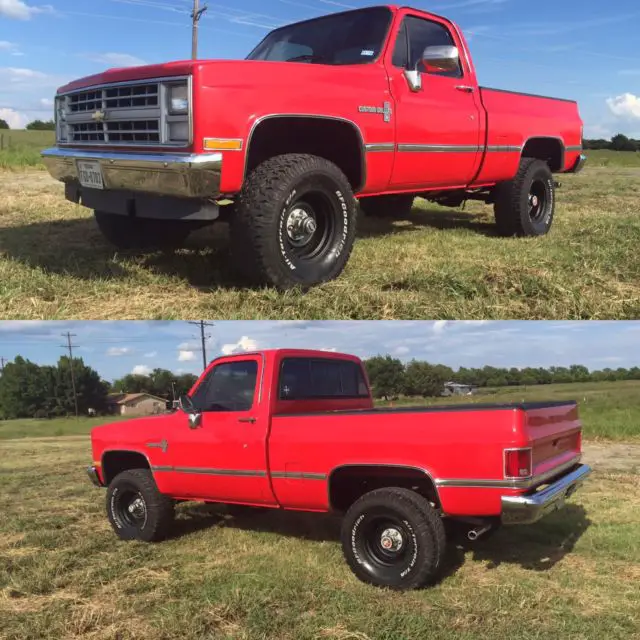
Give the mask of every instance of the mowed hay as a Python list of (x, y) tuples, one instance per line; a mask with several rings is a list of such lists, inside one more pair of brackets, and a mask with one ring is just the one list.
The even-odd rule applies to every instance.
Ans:
[(445, 209), (418, 199), (413, 213), (404, 221), (360, 219), (358, 238), (352, 259), (342, 277), (307, 293), (248, 287), (237, 279), (230, 263), (226, 225), (221, 224), (193, 235), (188, 249), (167, 253), (120, 253), (101, 237), (89, 210), (64, 201), (62, 187), (41, 171), (0, 171), (0, 316), (6, 318), (115, 319), (184, 318), (185, 308), (192, 317), (287, 319), (510, 318), (539, 319), (634, 318), (640, 316), (640, 262), (636, 256), (640, 240), (640, 167), (610, 166), (591, 167), (578, 176), (562, 176), (555, 227), (547, 238), (531, 239), (497, 238), (490, 207), (470, 202), (465, 211)]
[(29, 638), (216, 638), (308, 640), (320, 638), (352, 639), (465, 638), (634, 638), (640, 634), (637, 587), (640, 558), (640, 485), (637, 474), (615, 472), (603, 464), (564, 509), (534, 526), (507, 528), (470, 548), (451, 548), (442, 581), (432, 589), (404, 594), (375, 589), (356, 581), (344, 562), (338, 540), (339, 522), (334, 518), (309, 514), (259, 513), (233, 517), (217, 505), (179, 505), (174, 538), (157, 545), (119, 542), (109, 527), (104, 508), (104, 492), (89, 485), (83, 467), (92, 458), (88, 439), (75, 438), (3, 440), (0, 445), (0, 638), (14, 640)]

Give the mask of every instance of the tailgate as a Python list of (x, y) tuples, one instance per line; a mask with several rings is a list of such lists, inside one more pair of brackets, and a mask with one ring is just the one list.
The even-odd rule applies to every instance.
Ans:
[(566, 466), (578, 461), (581, 451), (581, 434), (582, 428), (578, 416), (578, 408), (575, 402), (568, 401), (564, 403), (556, 403), (540, 404), (525, 408), (524, 430), (530, 441), (532, 449), (533, 477), (548, 473), (559, 467)]

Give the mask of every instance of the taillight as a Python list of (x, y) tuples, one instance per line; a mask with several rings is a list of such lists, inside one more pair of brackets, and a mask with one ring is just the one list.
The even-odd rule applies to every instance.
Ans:
[(532, 452), (531, 448), (523, 448), (519, 449), (506, 449), (504, 453), (504, 475), (506, 479), (517, 479), (528, 478), (532, 476)]

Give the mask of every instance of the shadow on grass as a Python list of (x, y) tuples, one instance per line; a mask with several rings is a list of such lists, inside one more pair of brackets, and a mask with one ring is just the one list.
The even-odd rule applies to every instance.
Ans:
[[(38, 268), (53, 273), (72, 276), (87, 280), (98, 278), (123, 279), (130, 276), (129, 269), (118, 259), (127, 258), (155, 274), (181, 278), (196, 287), (228, 286), (245, 287), (249, 285), (239, 280), (230, 265), (227, 225), (218, 223), (191, 233), (184, 251), (122, 251), (113, 247), (103, 238), (91, 216), (73, 219), (34, 223), (22, 226), (0, 227), (0, 251), (31, 268)], [(429, 227), (442, 230), (465, 228), (486, 236), (496, 235), (494, 225), (477, 221), (479, 216), (458, 211), (427, 210), (417, 208), (399, 225), (392, 219), (376, 219), (360, 216), (358, 238), (374, 238), (391, 234), (405, 233), (421, 227)]]
[[(540, 522), (529, 526), (504, 527), (485, 538), (472, 543), (459, 535), (449, 540), (448, 551), (441, 579), (451, 576), (461, 568), (470, 553), (473, 560), (485, 563), (485, 568), (494, 569), (503, 564), (514, 564), (528, 570), (547, 571), (569, 554), (591, 523), (581, 505), (569, 504), (560, 512), (550, 515)], [(180, 510), (180, 518), (176, 521), (173, 537), (179, 537), (212, 527), (222, 527), (257, 532), (263, 532), (317, 541), (339, 542), (341, 521), (339, 517), (327, 514), (317, 514), (213, 505), (189, 505)]]

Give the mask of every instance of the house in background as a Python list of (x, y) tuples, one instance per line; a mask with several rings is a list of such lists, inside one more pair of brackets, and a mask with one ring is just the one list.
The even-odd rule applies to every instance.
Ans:
[(469, 396), (474, 395), (476, 391), (476, 387), (469, 385), (461, 384), (453, 382), (447, 382), (444, 386), (444, 390), (442, 395), (445, 397), (458, 396)]
[(126, 416), (136, 416), (153, 415), (163, 413), (166, 409), (166, 400), (147, 393), (139, 393), (135, 394), (109, 394), (107, 401), (110, 413)]

